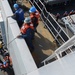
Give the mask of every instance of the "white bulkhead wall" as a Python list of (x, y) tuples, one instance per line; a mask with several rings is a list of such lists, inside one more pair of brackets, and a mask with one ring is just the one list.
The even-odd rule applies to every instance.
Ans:
[(6, 34), (7, 40), (7, 44), (9, 52), (13, 62), (13, 66), (15, 73), (15, 75), (26, 75), (26, 74), (31, 72), (37, 69), (36, 65), (28, 48), (27, 45), (23, 39), (19, 39), (15, 37), (18, 35), (19, 35), (20, 31), (18, 26), (15, 20), (14, 21), (11, 17), (7, 17), (13, 15), (12, 11), (8, 3), (8, 0), (0, 0), (1, 9), (2, 13), (2, 15), (4, 22)]

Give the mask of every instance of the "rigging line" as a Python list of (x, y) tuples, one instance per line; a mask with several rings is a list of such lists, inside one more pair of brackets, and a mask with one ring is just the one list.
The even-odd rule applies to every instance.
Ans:
[(18, 38), (16, 37), (10, 41), (7, 45), (9, 45), (16, 39)]
[[(17, 39), (17, 36), (11, 40), (7, 45), (10, 45), (13, 41)], [(21, 34), (20, 32), (19, 35)]]

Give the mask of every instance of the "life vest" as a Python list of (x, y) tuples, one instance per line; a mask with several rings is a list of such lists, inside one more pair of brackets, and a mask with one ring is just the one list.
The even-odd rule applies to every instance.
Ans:
[(39, 19), (40, 18), (40, 14), (38, 10), (35, 12), (36, 17)]
[(30, 16), (34, 14), (36, 14), (34, 15), (38, 18), (40, 18), (40, 14), (38, 10), (37, 9), (34, 13), (30, 13)]
[(24, 23), (22, 27), (21, 26), (21, 30), (20, 30), (22, 34), (25, 34), (28, 28), (32, 28), (30, 29), (34, 30), (33, 24), (31, 24), (29, 25)]

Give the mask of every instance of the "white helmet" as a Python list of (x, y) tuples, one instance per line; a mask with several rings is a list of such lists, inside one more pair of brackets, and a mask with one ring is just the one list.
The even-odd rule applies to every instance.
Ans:
[(24, 23), (30, 23), (31, 21), (30, 17), (26, 17), (24, 21)]

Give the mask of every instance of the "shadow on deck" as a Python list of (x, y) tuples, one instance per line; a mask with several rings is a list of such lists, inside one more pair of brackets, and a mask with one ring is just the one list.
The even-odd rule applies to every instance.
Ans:
[(44, 25), (42, 21), (39, 21), (39, 24), (37, 28), (38, 33), (35, 33), (35, 38), (33, 42), (35, 49), (33, 53), (32, 54), (33, 57), (37, 65), (41, 63), (41, 62), (53, 53), (57, 47), (56, 43), (54, 42), (54, 38), (52, 36), (46, 28), (44, 28)]

